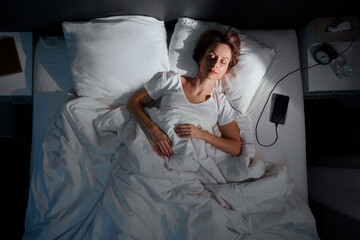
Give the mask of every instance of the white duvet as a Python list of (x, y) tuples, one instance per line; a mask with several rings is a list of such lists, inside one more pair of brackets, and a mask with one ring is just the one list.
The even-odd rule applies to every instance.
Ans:
[(179, 111), (164, 112), (154, 109), (147, 109), (150, 116), (169, 136), (173, 143), (174, 157), (168, 158), (157, 155), (144, 132), (125, 107), (111, 109), (98, 101), (85, 97), (73, 99), (66, 103), (48, 130), (43, 143), (44, 156), (41, 165), (34, 166), (30, 188), (30, 194), (26, 220), (24, 239), (186, 239), (318, 239), (314, 219), (306, 203), (301, 199), (295, 186), (288, 176), (286, 169), (255, 158), (251, 121), (246, 115), (237, 119), (243, 142), (243, 151), (239, 157), (230, 156), (199, 140), (177, 138), (172, 129), (181, 121), (188, 121), (217, 134), (217, 130), (206, 126), (205, 121)]

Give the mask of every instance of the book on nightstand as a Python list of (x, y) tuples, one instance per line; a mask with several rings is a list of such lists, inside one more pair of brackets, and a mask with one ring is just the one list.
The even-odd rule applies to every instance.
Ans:
[(15, 41), (13, 37), (8, 37), (6, 38), (0, 39), (0, 77), (16, 73), (22, 72), (21, 64), (19, 58), (19, 56), (17, 50)]

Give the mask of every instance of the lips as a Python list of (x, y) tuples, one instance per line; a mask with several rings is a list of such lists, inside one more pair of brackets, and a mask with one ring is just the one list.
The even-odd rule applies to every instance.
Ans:
[(214, 74), (218, 74), (217, 73), (216, 71), (211, 69), (210, 72), (210, 73)]

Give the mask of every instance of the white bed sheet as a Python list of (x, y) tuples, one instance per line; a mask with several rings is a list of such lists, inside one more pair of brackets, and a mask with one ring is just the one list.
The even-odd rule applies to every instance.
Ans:
[[(286, 166), (292, 178), (301, 192), (303, 199), (307, 201), (307, 183), (306, 160), (305, 118), (304, 115), (303, 89), (302, 85), (301, 72), (297, 71), (284, 79), (273, 92), (289, 96), (290, 98), (285, 125), (278, 125), (279, 138), (274, 146), (268, 147), (257, 146), (257, 158), (266, 159), (276, 164)], [(265, 75), (262, 83), (254, 97), (249, 107), (248, 112), (251, 116), (254, 127), (270, 91), (277, 81), (292, 71), (300, 68), (300, 63), (297, 36), (295, 30), (249, 30), (243, 32), (275, 49), (276, 54)], [(258, 133), (259, 139), (262, 144), (269, 144), (273, 142), (275, 138), (275, 129), (274, 124), (269, 121), (270, 106), (271, 98), (260, 120), (258, 128)]]
[[(62, 37), (52, 37), (47, 39), (46, 45), (41, 38), (36, 50), (35, 61), (34, 103), (33, 126), (33, 138), (31, 167), (41, 158), (42, 154), (41, 144), (45, 131), (51, 120), (60, 108), (69, 91), (74, 89), (68, 65), (68, 60), (64, 41)], [(305, 138), (305, 122), (304, 117), (303, 94), (300, 71), (289, 76), (278, 85), (274, 92), (290, 96), (287, 116), (285, 125), (278, 125), (279, 138), (276, 144), (268, 148), (257, 145), (257, 158), (264, 159), (287, 167), (290, 175), (299, 189), (304, 200), (307, 201), (306, 145)], [(295, 30), (246, 30), (245, 33), (275, 49), (276, 54), (267, 72), (264, 77), (263, 81), (251, 103), (248, 110), (255, 128), (256, 123), (270, 90), (278, 80), (288, 73), (300, 67), (297, 39)], [(272, 143), (275, 138), (274, 124), (269, 121), (270, 102), (269, 102), (260, 121), (258, 129), (258, 134), (260, 141), (264, 144)]]
[(66, 97), (69, 92), (74, 92), (74, 85), (72, 81), (64, 37), (40, 37), (36, 47), (34, 63), (34, 83), (33, 106), (33, 124), (32, 139), (31, 162), (31, 172), (33, 171), (34, 165), (39, 164), (43, 155), (43, 151), (41, 147), (45, 132), (55, 115), (59, 112)]

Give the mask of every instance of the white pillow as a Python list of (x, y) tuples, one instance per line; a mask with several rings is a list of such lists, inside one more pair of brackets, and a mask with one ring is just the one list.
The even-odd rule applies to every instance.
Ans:
[(151, 17), (130, 15), (95, 19), (87, 22), (64, 22), (62, 26), (69, 56), (71, 71), (78, 96), (85, 96), (93, 98), (102, 98), (107, 100), (111, 105), (124, 104), (131, 95), (143, 87), (144, 83), (152, 78), (155, 73), (169, 70), (169, 68), (166, 33), (164, 22)]
[[(220, 84), (221, 89), (227, 96), (230, 102), (235, 109), (242, 114), (246, 112), (253, 97), (260, 84), (271, 61), (275, 54), (273, 49), (261, 43), (236, 29), (231, 28), (237, 31), (241, 40), (241, 53), (238, 64), (226, 75), (221, 79)], [(194, 49), (201, 34), (210, 29), (216, 29), (224, 33), (228, 31), (231, 27), (213, 22), (208, 22), (200, 21), (188, 18), (179, 18), (170, 42), (169, 49), (169, 61), (171, 70), (176, 71), (185, 76), (194, 77), (198, 70), (198, 63), (195, 62), (192, 57)]]

